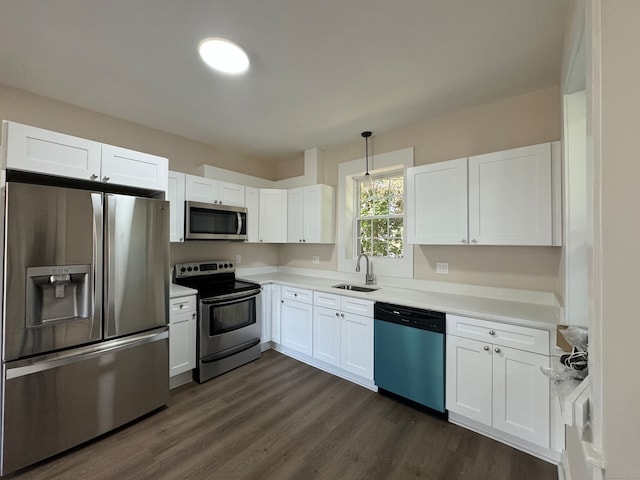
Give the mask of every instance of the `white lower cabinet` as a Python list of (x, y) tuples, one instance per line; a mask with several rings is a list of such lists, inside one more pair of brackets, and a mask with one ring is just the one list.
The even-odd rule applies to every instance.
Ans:
[(264, 345), (271, 341), (272, 337), (272, 324), (271, 320), (272, 310), (272, 289), (273, 285), (262, 285), (261, 300), (261, 322), (262, 330), (261, 343)]
[(196, 295), (173, 298), (170, 301), (169, 347), (169, 377), (173, 376), (186, 372), (195, 368), (196, 352)]
[(271, 341), (278, 344), (281, 344), (281, 309), (282, 305), (281, 300), (281, 285), (272, 284), (271, 287)]
[[(530, 328), (477, 320), (448, 314), (447, 318), (446, 373), (446, 401), (448, 411), (544, 448), (550, 448), (550, 397), (549, 380), (543, 374), (540, 368), (549, 366), (548, 349), (548, 332)], [(522, 345), (528, 345), (531, 351), (522, 350)]]
[[(289, 287), (282, 287), (281, 302), (281, 344), (298, 352), (311, 356), (313, 351), (313, 304), (308, 300), (312, 298), (312, 292), (300, 289), (293, 289)], [(291, 300), (294, 296), (303, 300)]]
[(373, 346), (374, 342), (373, 335), (374, 327), (373, 318), (349, 313), (341, 313), (342, 317), (341, 332), (341, 368), (355, 374), (367, 379), (373, 380), (373, 367), (374, 363), (373, 352)]
[(341, 319), (337, 310), (323, 307), (314, 307), (313, 326), (313, 357), (337, 367), (340, 367), (341, 361)]

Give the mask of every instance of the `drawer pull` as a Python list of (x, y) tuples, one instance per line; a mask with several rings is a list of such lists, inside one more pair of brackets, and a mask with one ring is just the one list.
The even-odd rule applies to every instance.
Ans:
[(495, 335), (495, 331), (494, 330), (490, 330), (489, 333), (489, 334), (493, 336)]
[(488, 346), (484, 346), (484, 351), (489, 351), (489, 347)]
[(495, 353), (500, 353), (500, 348), (495, 347), (497, 348), (495, 348)]

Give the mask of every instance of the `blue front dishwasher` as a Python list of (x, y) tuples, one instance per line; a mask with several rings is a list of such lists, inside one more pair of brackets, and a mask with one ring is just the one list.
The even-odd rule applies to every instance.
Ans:
[(445, 413), (445, 313), (377, 302), (374, 308), (374, 381), (379, 388), (405, 398), (441, 413)]

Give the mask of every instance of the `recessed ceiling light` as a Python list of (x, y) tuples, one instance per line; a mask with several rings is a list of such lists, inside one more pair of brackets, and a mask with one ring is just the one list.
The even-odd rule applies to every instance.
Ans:
[(202, 41), (199, 46), (199, 53), (204, 62), (212, 68), (225, 73), (234, 74), (244, 73), (249, 68), (249, 59), (246, 53), (236, 44), (228, 40), (220, 38), (210, 38)]

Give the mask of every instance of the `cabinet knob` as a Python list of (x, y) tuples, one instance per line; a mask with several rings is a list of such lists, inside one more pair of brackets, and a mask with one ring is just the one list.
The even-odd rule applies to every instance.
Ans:
[(495, 331), (491, 330), (490, 329), (489, 334), (493, 336), (495, 335)]
[(306, 239), (303, 239), (302, 242), (306, 242)]
[(297, 297), (297, 293), (294, 293), (294, 297)]
[(180, 241), (182, 242), (184, 239), (183, 237), (180, 237), (179, 240)]
[(281, 303), (284, 303), (284, 300), (281, 300)]
[(467, 242), (467, 240), (463, 238), (461, 241), (461, 243), (466, 244)]
[(94, 174), (93, 173), (90, 177), (91, 180), (94, 180), (98, 178), (98, 175)]
[(344, 313), (341, 313), (340, 315), (343, 319), (344, 317)]
[(484, 351), (489, 351), (489, 347), (488, 346), (484, 346)]
[(110, 177), (108, 176), (104, 176), (103, 178), (103, 182), (104, 181), (106, 182), (110, 180)]
[(496, 347), (494, 351), (497, 353), (500, 353), (500, 348)]
[(180, 304), (179, 307), (179, 309), (183, 309), (184, 305), (182, 304)]
[(299, 242), (302, 242), (302, 239), (299, 239)]
[(476, 239), (472, 239), (471, 242), (473, 244), (477, 244), (477, 240)]
[(263, 242), (262, 238), (261, 240), (260, 238), (259, 242)]
[(339, 313), (337, 312), (335, 313), (336, 317), (339, 317)]
[(192, 315), (192, 319), (195, 319), (196, 317), (196, 313), (193, 313)]

